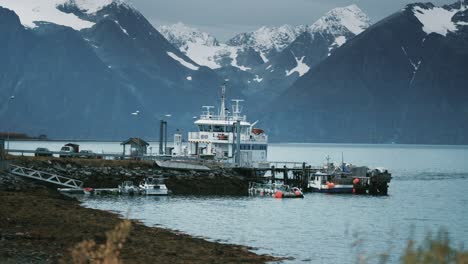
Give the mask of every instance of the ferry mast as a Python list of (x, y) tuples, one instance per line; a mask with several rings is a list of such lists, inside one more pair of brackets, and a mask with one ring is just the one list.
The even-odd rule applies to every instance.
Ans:
[(219, 113), (220, 119), (224, 119), (226, 118), (226, 114), (225, 99), (225, 95), (226, 87), (224, 83), (221, 88), (222, 88), (221, 101), (220, 111)]

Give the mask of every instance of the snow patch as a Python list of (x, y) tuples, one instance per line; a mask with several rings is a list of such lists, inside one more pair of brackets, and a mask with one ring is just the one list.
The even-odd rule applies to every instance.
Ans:
[(168, 55), (172, 58), (177, 61), (181, 64), (187, 68), (191, 69), (192, 70), (198, 70), (199, 68), (199, 67), (192, 64), (186, 61), (179, 57), (175, 54), (171, 52), (167, 52)]
[(67, 14), (56, 8), (59, 6), (68, 3), (68, 0), (0, 0), (0, 6), (13, 10), (18, 15), (23, 26), (30, 28), (36, 28), (37, 26), (35, 22), (47, 22), (70, 27), (76, 30), (80, 30), (92, 27), (95, 23), (81, 19), (73, 14)]
[(260, 54), (260, 56), (265, 64), (266, 63), (269, 61), (268, 59), (263, 52), (259, 52)]
[(435, 33), (444, 36), (446, 36), (448, 32), (455, 32), (457, 29), (455, 24), (452, 20), (453, 16), (460, 10), (447, 10), (443, 8), (439, 7), (435, 7), (430, 9), (424, 9), (416, 5), (413, 10), (415, 16), (423, 25), (422, 30), (427, 34)]
[(118, 21), (116, 20), (113, 21), (120, 27), (120, 28), (123, 32), (124, 33), (128, 36), (129, 36), (129, 35), (126, 29), (122, 27)]
[(289, 76), (295, 72), (297, 72), (299, 75), (301, 77), (310, 70), (310, 67), (302, 61), (306, 58), (305, 57), (304, 55), (301, 59), (294, 57), (296, 61), (297, 65), (297, 66), (289, 71), (286, 70), (286, 76)]
[(247, 71), (252, 69), (251, 68), (240, 65), (238, 65), (237, 60), (237, 56), (238, 56), (237, 52), (240, 50), (236, 49), (232, 51), (231, 51), (230, 55), (231, 61), (232, 59), (231, 64), (232, 66), (238, 68), (243, 71)]
[(412, 77), (410, 81), (410, 84), (412, 84), (421, 65), (422, 61), (420, 60), (416, 63), (413, 62), (413, 61), (408, 54), (405, 48), (402, 46), (401, 48), (406, 57), (408, 58), (409, 62), (413, 68), (413, 72)]
[(346, 37), (344, 36), (338, 36), (340, 37), (336, 37), (334, 43), (335, 45), (336, 43), (337, 47), (339, 47), (343, 45), (345, 42), (346, 44)]
[(259, 83), (263, 81), (263, 78), (261, 78), (257, 75), (254, 76), (256, 77), (252, 80), (258, 82)]
[[(91, 14), (95, 13), (114, 2), (116, 0), (70, 0), (69, 3), (74, 3), (80, 10), (84, 11), (89, 14)], [(121, 1), (116, 1), (119, 2)]]

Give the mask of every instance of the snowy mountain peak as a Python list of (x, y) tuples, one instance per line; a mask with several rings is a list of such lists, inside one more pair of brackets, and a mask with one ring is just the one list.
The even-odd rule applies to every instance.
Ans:
[(34, 28), (37, 27), (36, 22), (47, 22), (70, 27), (76, 30), (93, 27), (94, 23), (79, 17), (71, 13), (63, 12), (60, 7), (68, 5), (76, 6), (81, 11), (88, 14), (96, 13), (103, 8), (113, 3), (129, 6), (122, 0), (24, 0), (20, 1), (4, 0), (0, 0), (0, 6), (13, 10), (18, 15), (23, 26), (30, 28)]
[(60, 25), (71, 27), (77, 30), (92, 27), (95, 23), (81, 19), (75, 15), (62, 12), (57, 8), (61, 5), (68, 3), (68, 0), (26, 0), (20, 1), (0, 0), (0, 6), (13, 10), (18, 15), (23, 26), (31, 28), (37, 27), (36, 22), (48, 22)]
[(105, 7), (113, 3), (115, 3), (119, 5), (124, 5), (128, 6), (128, 4), (122, 0), (68, 0), (63, 4), (73, 5), (77, 7), (80, 10), (88, 14), (93, 14), (101, 10)]
[(342, 35), (348, 31), (355, 35), (358, 35), (370, 26), (370, 20), (368, 17), (357, 5), (353, 4), (345, 7), (336, 8), (331, 10), (324, 16), (319, 19), (308, 28), (311, 33), (320, 32), (325, 32), (329, 33), (333, 35)]
[(250, 47), (256, 50), (263, 52), (267, 52), (271, 50), (281, 51), (285, 48), (291, 43), (302, 33), (306, 30), (306, 26), (301, 25), (299, 26), (284, 25), (279, 27), (268, 27), (264, 26), (255, 31), (247, 33), (242, 33), (237, 35), (233, 38), (228, 41), (227, 44), (233, 46), (239, 46)]
[(164, 25), (157, 28), (158, 31), (171, 43), (179, 48), (187, 47), (188, 43), (194, 43), (199, 45), (210, 46), (219, 46), (217, 39), (205, 32), (203, 32), (195, 28), (190, 27), (180, 22), (172, 25)]

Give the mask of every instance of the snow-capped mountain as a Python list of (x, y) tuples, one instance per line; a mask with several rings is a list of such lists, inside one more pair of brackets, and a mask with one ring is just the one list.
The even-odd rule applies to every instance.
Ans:
[(370, 23), (369, 19), (364, 12), (355, 5), (345, 7), (337, 8), (330, 11), (306, 28), (307, 29), (277, 55), (254, 72), (255, 75), (263, 81), (255, 83), (255, 87), (251, 87), (251, 93), (266, 94), (270, 99), (280, 94), (290, 86), (295, 81), (311, 70), (318, 64), (332, 54), (336, 48), (337, 49), (369, 27)]
[(217, 69), (231, 66), (243, 71), (247, 71), (260, 64), (263, 63), (259, 55), (254, 52), (248, 48), (242, 47), (230, 46), (218, 42), (214, 37), (209, 34), (179, 22), (172, 25), (166, 25), (158, 27), (159, 32), (165, 36), (168, 41), (178, 48), (191, 59), (200, 65), (206, 66), (212, 69)]
[[(91, 138), (119, 138), (138, 135), (154, 137), (155, 120), (163, 113), (171, 112), (173, 116), (192, 116), (205, 101), (215, 99), (221, 79), (215, 72), (196, 63), (172, 45), (152, 26), (138, 10), (120, 0), (24, 0), (20, 1), (0, 0), (0, 55), (2, 59), (0, 81), (0, 98), (7, 98), (12, 94), (29, 106), (13, 105), (7, 109), (1, 99), (0, 118), (4, 119), (14, 113), (15, 120), (11, 127), (32, 134), (38, 134), (41, 128), (51, 128), (46, 133), (53, 137), (77, 136)], [(171, 123), (173, 128), (187, 128), (191, 123), (179, 118)], [(128, 114), (136, 110), (141, 111), (137, 121)]]
[(360, 34), (370, 26), (370, 21), (366, 14), (356, 5), (354, 4), (349, 6), (340, 8), (336, 8), (330, 11), (324, 16), (319, 19), (310, 26), (308, 27), (308, 31), (312, 33), (319, 33), (317, 32), (328, 33), (334, 35), (340, 35), (346, 34), (350, 32), (355, 35)]
[(285, 25), (278, 27), (268, 27), (264, 26), (255, 31), (251, 32), (238, 34), (231, 39), (227, 41), (227, 45), (233, 46), (248, 47), (260, 52), (264, 62), (267, 62), (270, 58), (283, 50), (297, 38), (301, 34), (306, 31), (307, 26), (301, 25), (298, 26)]
[[(224, 44), (219, 42), (213, 37), (208, 34), (180, 23), (169, 26), (162, 26), (157, 29), (174, 45), (194, 61), (199, 64), (215, 69), (222, 78), (238, 81), (237, 86), (247, 95), (261, 95), (266, 101), (282, 93), (287, 88), (298, 78), (305, 74), (313, 67), (328, 56), (337, 48), (341, 46), (347, 41), (363, 31), (370, 25), (369, 18), (355, 5), (333, 9), (309, 26), (302, 25), (298, 26), (285, 25), (280, 27), (264, 27), (252, 32), (238, 34)], [(245, 73), (238, 73), (239, 69)]]
[(274, 105), (278, 106), (277, 112), (270, 115), (267, 123), (271, 124), (270, 131), (274, 131), (274, 136), (286, 135), (290, 126), (295, 128), (296, 141), (333, 142), (414, 143), (437, 144), (468, 144), (468, 117), (467, 113), (468, 89), (468, 48), (468, 7), (461, 1), (451, 5), (435, 6), (431, 3), (423, 4), (411, 4), (394, 14), (380, 21), (346, 43), (296, 81)]

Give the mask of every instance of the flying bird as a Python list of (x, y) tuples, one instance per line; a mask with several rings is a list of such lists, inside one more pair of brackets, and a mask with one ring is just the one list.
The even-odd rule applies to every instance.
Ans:
[(139, 115), (140, 112), (138, 110), (135, 112), (130, 114), (135, 116)]
[(167, 117), (171, 117), (173, 115), (169, 114), (164, 115)]

